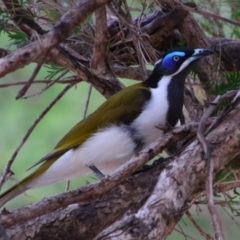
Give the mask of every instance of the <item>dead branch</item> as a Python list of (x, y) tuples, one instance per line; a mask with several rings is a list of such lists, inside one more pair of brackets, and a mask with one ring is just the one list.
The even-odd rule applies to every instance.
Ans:
[(81, 22), (83, 22), (87, 16), (93, 12), (98, 8), (110, 0), (84, 0), (79, 2), (61, 17), (61, 19), (57, 22), (52, 30), (40, 36), (38, 41), (35, 41), (27, 46), (17, 50), (14, 52), (0, 59), (0, 77), (5, 76), (6, 74), (24, 66), (31, 62), (37, 61), (38, 58), (45, 52), (49, 50), (67, 38)]
[(202, 236), (207, 240), (213, 240), (213, 237), (210, 235), (204, 232), (203, 230), (197, 223), (194, 219), (189, 211), (187, 211), (186, 214), (189, 219), (193, 224)]
[[(124, 181), (119, 185), (114, 188), (107, 194), (88, 203), (80, 203), (72, 204), (64, 208), (59, 209), (36, 218), (36, 216), (22, 224), (18, 224), (7, 230), (8, 235), (10, 236), (12, 240), (16, 239), (21, 240), (29, 239), (27, 240), (45, 238), (50, 239), (50, 237), (55, 231), (57, 225), (59, 239), (80, 239), (89, 240), (94, 238), (97, 234), (111, 223), (117, 220), (127, 211), (136, 211), (146, 200), (151, 193), (153, 189), (160, 171), (164, 168), (165, 164), (160, 164), (147, 171), (133, 176)], [(38, 226), (39, 231), (35, 231), (35, 226)], [(68, 217), (72, 221), (65, 221)], [(32, 231), (36, 232), (31, 235)], [(15, 217), (17, 221), (18, 216)]]
[[(198, 24), (190, 14), (188, 14), (186, 18), (181, 22), (178, 24), (178, 28), (181, 34), (188, 46), (194, 47), (198, 47), (200, 46), (205, 48), (209, 48), (211, 46), (210, 45), (207, 38), (205, 34)], [(209, 57), (201, 60), (201, 64), (199, 64), (199, 72), (198, 74), (201, 81), (205, 89), (209, 89), (212, 85), (212, 83), (210, 80), (218, 78), (218, 83), (220, 83), (224, 82), (224, 80), (221, 76), (220, 77), (218, 72), (216, 68), (218, 62), (219, 62), (216, 56), (213, 55)], [(176, 9), (187, 10), (191, 9), (193, 8), (186, 7), (181, 1), (177, 0), (158, 0), (159, 3), (167, 9)], [(214, 72), (212, 69), (216, 69)]]
[[(194, 141), (171, 163), (161, 173), (157, 183), (153, 192), (144, 205), (140, 208), (136, 214), (130, 214), (125, 218), (120, 220), (115, 226), (113, 225), (106, 229), (95, 238), (98, 239), (117, 239), (131, 239), (145, 239), (145, 235), (150, 239), (161, 239), (170, 233), (183, 214), (190, 206), (187, 202), (200, 188), (203, 191), (206, 179), (206, 172), (205, 161), (203, 158), (203, 151), (201, 145)], [(239, 119), (240, 115), (239, 111), (240, 107), (239, 105), (218, 127), (208, 134), (207, 139), (212, 145), (212, 161), (214, 170), (214, 174), (225, 166), (224, 165), (240, 153), (239, 142), (239, 131), (235, 131), (240, 127)], [(225, 136), (231, 136), (231, 138), (225, 138)], [(219, 139), (216, 143), (215, 139)]]
[[(60, 80), (60, 79), (56, 81), (54, 80), (54, 83), (62, 84), (79, 83), (81, 80), (77, 77), (72, 77), (68, 80)], [(28, 82), (26, 81), (20, 81), (22, 82), (18, 82), (6, 83), (0, 84), (0, 88), (5, 88), (15, 86), (24, 85)], [(51, 85), (51, 84), (53, 81), (51, 80), (36, 80), (32, 83), (35, 84), (42, 84)]]
[(36, 67), (35, 68), (33, 73), (32, 74), (32, 75), (28, 81), (19, 91), (16, 97), (16, 99), (22, 98), (30, 87), (34, 80), (41, 68), (44, 61), (45, 56), (44, 54), (38, 62)]
[[(2, 223), (4, 227), (10, 227), (36, 217), (56, 210), (67, 206), (74, 203), (79, 202), (85, 203), (93, 200), (102, 196), (106, 194), (147, 162), (174, 142), (185, 137), (189, 134), (192, 136), (193, 133), (196, 132), (196, 123), (189, 123), (174, 129), (168, 133), (151, 145), (146, 149), (142, 151), (130, 160), (124, 164), (109, 176), (106, 177), (94, 184), (91, 184), (81, 188), (81, 189), (61, 194), (52, 198), (46, 199), (40, 202), (27, 207), (18, 209), (6, 214), (1, 215), (0, 223)], [(17, 219), (16, 216), (20, 216)]]
[(237, 90), (233, 90), (221, 96), (217, 96), (217, 98), (212, 102), (211, 102), (209, 107), (208, 108), (204, 113), (199, 124), (197, 135), (198, 140), (199, 140), (203, 147), (206, 159), (207, 167), (207, 175), (206, 188), (207, 204), (210, 214), (212, 220), (212, 224), (215, 232), (216, 239), (225, 239), (222, 228), (222, 225), (220, 217), (214, 205), (213, 194), (213, 180), (212, 171), (213, 169), (211, 159), (211, 150), (209, 142), (208, 142), (204, 136), (204, 127), (208, 118), (210, 117), (220, 102), (234, 98), (237, 94), (238, 92)]

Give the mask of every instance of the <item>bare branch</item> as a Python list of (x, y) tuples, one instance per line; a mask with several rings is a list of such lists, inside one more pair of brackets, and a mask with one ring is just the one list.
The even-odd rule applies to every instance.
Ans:
[(210, 235), (204, 232), (202, 229), (196, 222), (189, 211), (187, 211), (186, 214), (189, 219), (193, 224), (202, 236), (207, 240), (213, 240), (213, 237)]
[[(32, 216), (31, 220), (26, 221), (22, 224), (18, 224), (7, 230), (8, 233), (12, 240), (25, 240), (46, 238), (51, 239), (52, 230), (58, 225), (58, 234), (62, 236), (64, 240), (80, 239), (91, 240), (102, 230), (110, 224), (118, 219), (126, 212), (130, 209), (132, 211), (136, 211), (144, 203), (151, 193), (157, 180), (157, 177), (161, 171), (166, 165), (166, 163), (156, 165), (148, 170), (132, 176), (130, 178), (126, 179), (119, 185), (113, 188), (108, 194), (104, 194), (101, 198), (97, 198), (92, 201), (85, 204), (84, 203), (72, 204), (63, 209), (61, 208), (53, 212), (48, 213), (39, 217)], [(67, 221), (67, 226), (65, 219), (71, 218), (71, 221)], [(36, 225), (39, 231), (34, 231)], [(18, 215), (12, 216), (17, 220)], [(157, 160), (161, 163), (163, 159)], [(36, 234), (30, 234), (34, 232)], [(0, 238), (2, 240), (1, 235)]]
[(27, 91), (30, 87), (39, 71), (40, 71), (41, 68), (43, 63), (46, 56), (44, 54), (38, 62), (36, 67), (35, 68), (33, 73), (32, 74), (32, 75), (28, 81), (23, 87), (24, 88), (20, 89), (16, 97), (16, 99), (18, 99), (24, 96)]
[[(188, 46), (194, 47), (198, 47), (200, 46), (205, 48), (209, 48), (210, 46), (208, 40), (203, 31), (198, 24), (190, 14), (188, 14), (188, 16), (181, 22), (179, 22), (178, 27), (179, 30), (186, 42)], [(212, 69), (216, 69), (216, 63), (220, 62), (218, 61), (217, 57), (212, 55), (212, 56), (206, 58), (201, 60), (201, 64), (197, 65), (199, 66), (199, 70), (198, 75), (203, 85), (206, 89), (210, 88), (212, 83), (211, 80), (214, 79), (218, 78), (218, 83), (224, 82), (224, 79), (222, 79), (221, 75), (219, 75), (218, 71), (212, 71)], [(180, 9), (185, 10), (184, 8), (186, 7), (181, 1), (177, 0), (158, 0), (159, 3), (167, 9)]]
[[(207, 121), (207, 120), (212, 114), (217, 107), (222, 101), (226, 101), (227, 100), (232, 99), (237, 95), (239, 91), (237, 90), (231, 90), (233, 91), (228, 91), (228, 92), (221, 96), (220, 95), (216, 97), (214, 101), (210, 103), (210, 105), (204, 113), (199, 124), (198, 128), (197, 137), (200, 142), (202, 145), (203, 146), (206, 157), (206, 158), (208, 173), (209, 175), (210, 164), (209, 166), (211, 159), (211, 151), (210, 146), (208, 142), (204, 136), (205, 125)], [(211, 128), (213, 127), (211, 126), (210, 126)]]
[[(96, 239), (117, 239), (132, 239), (144, 239), (144, 236), (148, 236), (151, 239), (160, 239), (171, 233), (175, 225), (179, 220), (183, 214), (190, 206), (188, 202), (200, 189), (203, 190), (206, 180), (206, 167), (205, 162), (202, 157), (202, 148), (198, 141), (194, 141), (161, 172), (160, 176), (153, 192), (146, 202), (137, 213), (130, 214), (119, 221), (114, 229), (114, 225), (110, 226), (97, 236)], [(214, 171), (219, 171), (227, 163), (240, 153), (239, 142), (239, 131), (235, 131), (240, 128), (240, 113), (238, 106), (222, 123), (207, 136), (207, 140), (215, 143), (212, 147), (212, 160)], [(231, 139), (224, 136), (231, 136)], [(216, 143), (215, 139), (219, 139)]]
[(103, 74), (107, 72), (107, 53), (106, 55), (108, 38), (107, 25), (106, 8), (107, 7), (103, 6), (102, 7), (98, 9), (95, 13), (96, 22), (95, 33), (94, 43), (93, 52), (93, 56), (91, 62), (91, 68), (96, 75), (101, 74)]
[[(72, 77), (70, 78), (68, 79), (70, 80), (58, 80), (56, 81), (54, 80), (55, 83), (62, 84), (79, 83), (81, 80), (77, 77)], [(0, 88), (5, 88), (14, 86), (23, 85), (24, 85), (28, 82), (26, 81), (22, 81), (20, 82), (6, 83), (0, 84)], [(45, 84), (49, 85), (54, 81), (48, 80), (36, 80), (31, 84)]]
[(47, 33), (39, 37), (39, 41), (36, 41), (20, 49), (19, 49), (12, 53), (0, 59), (0, 77), (4, 76), (8, 73), (20, 68), (26, 65), (31, 62), (37, 61), (37, 60), (41, 55), (49, 50), (61, 42), (69, 36), (74, 30), (77, 26), (85, 20), (88, 15), (104, 4), (111, 0), (84, 0), (79, 2), (62, 16), (60, 20), (58, 21), (53, 29)]
[[(65, 76), (69, 71), (70, 70), (66, 70), (64, 71), (54, 80), (49, 82), (49, 84), (48, 84), (39, 92), (32, 95), (27, 96), (23, 99), (26, 99), (30, 97), (32, 97), (38, 95), (39, 95), (45, 91), (57, 82), (59, 82), (59, 80)], [(75, 81), (75, 83), (79, 83), (80, 82), (78, 78), (77, 80), (79, 81)]]
[[(224, 234), (223, 233), (222, 222), (220, 217), (214, 204), (213, 193), (213, 165), (211, 161), (210, 161), (209, 166), (209, 170), (208, 177), (206, 183), (206, 188), (207, 202), (207, 206), (211, 217), (212, 225), (214, 230), (215, 236), (216, 239), (221, 240), (225, 240)], [(210, 160), (212, 159), (208, 159)]]
[[(111, 175), (106, 177), (94, 184), (91, 184), (83, 187), (79, 190), (72, 191), (65, 193), (59, 195), (52, 198), (44, 199), (40, 202), (20, 209), (15, 210), (10, 213), (2, 214), (1, 217), (0, 223), (2, 223), (4, 227), (8, 227), (27, 221), (32, 218), (38, 216), (51, 212), (77, 202), (81, 202), (84, 203), (102, 196), (107, 193), (116, 186), (142, 166), (154, 156), (169, 146), (174, 142), (185, 137), (190, 134), (192, 136), (196, 129), (197, 123), (189, 123), (189, 124), (181, 126), (175, 129), (165, 135), (154, 143), (150, 145), (147, 149), (143, 150), (130, 160), (121, 166)], [(17, 219), (13, 216), (19, 216)]]
[(211, 18), (220, 20), (231, 24), (236, 26), (240, 26), (240, 22), (232, 20), (216, 14), (205, 11), (197, 7), (197, 6), (193, 8), (185, 5), (182, 5), (182, 9), (186, 10), (187, 11), (197, 13), (203, 16), (207, 17), (211, 17)]
[(204, 113), (203, 117), (202, 117), (198, 128), (197, 137), (204, 149), (205, 155), (206, 155), (207, 171), (206, 191), (206, 195), (208, 200), (207, 204), (210, 214), (212, 220), (212, 224), (215, 232), (216, 239), (225, 239), (222, 228), (222, 225), (221, 220), (217, 211), (214, 205), (213, 194), (213, 174), (212, 170), (213, 170), (211, 159), (211, 151), (209, 142), (208, 142), (204, 136), (204, 127), (207, 120), (209, 118), (216, 108), (221, 101), (226, 100), (233, 99), (231, 98), (235, 97), (238, 92), (237, 90), (233, 90), (221, 96), (217, 96), (217, 98), (215, 99)]

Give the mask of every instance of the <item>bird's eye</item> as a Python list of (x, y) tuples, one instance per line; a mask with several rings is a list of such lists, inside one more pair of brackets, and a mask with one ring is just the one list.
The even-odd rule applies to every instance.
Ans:
[(178, 56), (174, 56), (173, 59), (175, 61), (179, 61), (180, 58)]

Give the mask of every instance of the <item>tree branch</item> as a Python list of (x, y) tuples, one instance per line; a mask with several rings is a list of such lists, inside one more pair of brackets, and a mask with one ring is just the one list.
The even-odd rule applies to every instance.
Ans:
[[(171, 163), (161, 173), (159, 177), (158, 182), (153, 192), (141, 209), (135, 214), (128, 215), (125, 219), (121, 219), (115, 227), (113, 225), (106, 229), (95, 238), (98, 239), (117, 239), (130, 239), (145, 239), (144, 236), (148, 236), (149, 239), (161, 239), (171, 233), (175, 225), (190, 206), (188, 202), (195, 193), (204, 189), (206, 178), (206, 166), (203, 157), (203, 151), (201, 145), (195, 140)], [(240, 129), (240, 106), (239, 106), (214, 130), (208, 134), (207, 139), (212, 145), (213, 154), (212, 161), (215, 173), (221, 169), (231, 160), (240, 153), (240, 147), (239, 143), (240, 137), (239, 131), (235, 129)], [(232, 136), (226, 139), (225, 136)]]
[[(92, 239), (101, 231), (111, 223), (117, 220), (128, 210), (135, 211), (143, 204), (151, 193), (155, 184), (160, 171), (161, 171), (166, 164), (161, 164), (147, 171), (133, 176), (123, 181), (123, 183), (117, 186), (101, 198), (96, 198), (95, 200), (88, 203), (80, 203), (69, 205), (68, 207), (59, 209), (41, 216), (37, 217), (32, 216), (32, 218), (22, 224), (18, 224), (7, 230), (7, 234), (11, 237), (12, 240), (39, 239), (45, 238), (50, 239), (57, 226), (58, 230), (58, 239), (66, 240), (67, 239)], [(18, 215), (12, 215), (17, 221)], [(35, 231), (37, 225), (39, 231)], [(66, 219), (72, 219), (69, 221)]]
[(81, 0), (73, 7), (62, 16), (60, 20), (56, 23), (53, 29), (47, 33), (46, 33), (39, 37), (39, 40), (32, 43), (0, 59), (0, 77), (6, 76), (6, 74), (24, 66), (31, 62), (37, 61), (37, 60), (41, 55), (60, 43), (69, 36), (80, 23), (84, 21), (89, 14), (93, 12), (104, 4), (111, 0)]
[[(203, 31), (193, 17), (189, 14), (188, 14), (186, 18), (178, 24), (178, 28), (180, 32), (188, 46), (194, 47), (198, 47), (209, 48), (210, 46), (208, 40)], [(204, 87), (204, 88), (208, 89), (212, 86), (212, 82), (209, 80), (212, 80), (218, 78), (218, 83), (220, 83), (224, 82), (224, 80), (218, 72), (216, 68), (217, 67), (219, 62), (216, 56), (213, 55), (211, 56), (201, 60), (201, 64), (198, 65), (199, 69), (198, 75)], [(189, 11), (190, 8), (186, 7), (181, 1), (177, 0), (158, 0), (162, 5), (163, 6), (168, 9), (179, 9)], [(215, 71), (211, 70), (215, 69)]]
[[(42, 215), (56, 210), (77, 202), (88, 202), (92, 200), (102, 196), (107, 193), (116, 186), (142, 166), (156, 155), (162, 151), (173, 143), (180, 139), (186, 138), (190, 134), (191, 137), (195, 131), (196, 132), (197, 123), (189, 123), (175, 129), (158, 139), (155, 143), (151, 144), (148, 148), (142, 151), (125, 163), (109, 176), (106, 177), (96, 183), (85, 186), (78, 190), (67, 192), (51, 198), (42, 200), (41, 202), (22, 208), (15, 210), (10, 213), (4, 214), (1, 215), (0, 223), (2, 223), (4, 227), (9, 227), (21, 223), (30, 219), (34, 217)], [(16, 220), (16, 215), (18, 217)]]

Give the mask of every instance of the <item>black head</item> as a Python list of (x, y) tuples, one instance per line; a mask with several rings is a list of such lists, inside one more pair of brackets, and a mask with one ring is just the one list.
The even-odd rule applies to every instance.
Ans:
[(191, 48), (186, 47), (182, 48), (176, 48), (163, 54), (161, 58), (155, 64), (155, 66), (153, 72), (145, 82), (145, 83), (151, 87), (156, 88), (158, 83), (164, 75), (165, 76), (173, 77), (177, 75), (178, 75), (182, 77), (181, 79), (185, 79), (187, 75), (191, 70), (191, 69), (196, 62), (201, 58), (208, 55), (213, 54), (213, 51), (212, 51), (208, 49), (196, 48)]

